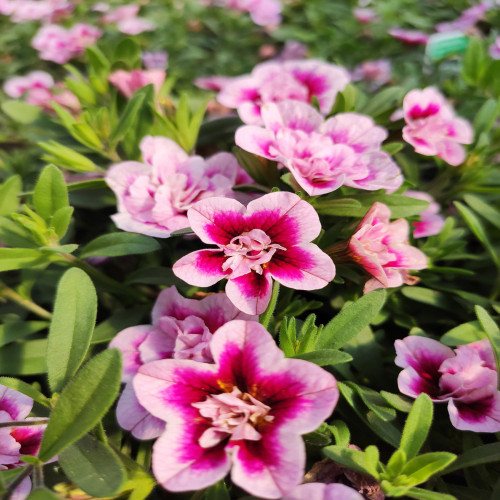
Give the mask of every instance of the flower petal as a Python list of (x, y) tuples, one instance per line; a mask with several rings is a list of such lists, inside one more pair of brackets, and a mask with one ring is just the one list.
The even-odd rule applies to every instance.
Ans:
[(500, 432), (500, 393), (498, 390), (495, 394), (487, 398), (471, 403), (461, 403), (460, 401), (450, 400), (448, 404), (448, 412), (453, 426), (460, 430), (467, 430), (475, 432)]
[(196, 286), (207, 287), (217, 283), (229, 273), (222, 269), (222, 265), (225, 261), (226, 257), (222, 251), (218, 250), (200, 250), (189, 254), (183, 257), (175, 263), (172, 269), (175, 275), (189, 284)]
[(268, 273), (264, 271), (262, 275), (254, 271), (227, 281), (226, 292), (227, 296), (236, 307), (244, 313), (254, 315), (263, 313), (268, 305), (272, 291), (272, 281)]

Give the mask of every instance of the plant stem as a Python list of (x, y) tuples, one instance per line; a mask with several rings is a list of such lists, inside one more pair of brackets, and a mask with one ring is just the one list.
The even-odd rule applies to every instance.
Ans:
[(94, 433), (97, 439), (104, 444), (108, 445), (108, 440), (103, 427), (102, 422), (99, 422), (94, 428)]
[(279, 293), (279, 283), (275, 280), (273, 287), (271, 298), (269, 303), (265, 311), (261, 314), (259, 318), (259, 322), (267, 329), (272, 316), (274, 312), (276, 306)]
[(52, 316), (50, 312), (46, 310), (32, 301), (23, 297), (12, 289), (0, 282), (0, 295), (14, 302), (33, 313), (42, 318), (50, 320)]
[(29, 476), (32, 471), (34, 467), (33, 465), (28, 465), (25, 470), (21, 473), (19, 475), (8, 487), (5, 493), (2, 497), (2, 500), (6, 500), (10, 499), (11, 496), (15, 490), (22, 482), (25, 478)]
[(4, 422), (0, 422), (0, 428), (15, 427), (22, 427), (27, 426), (42, 425), (47, 424), (49, 420), (49, 418), (41, 418), (37, 420), (12, 421)]

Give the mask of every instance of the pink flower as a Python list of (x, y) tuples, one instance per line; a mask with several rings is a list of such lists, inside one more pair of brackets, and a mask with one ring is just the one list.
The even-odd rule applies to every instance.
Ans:
[(500, 59), (500, 36), (498, 37), (497, 37), (495, 41), (489, 48), (489, 56), (496, 60)]
[[(14, 469), (26, 465), (19, 459), (24, 455), (37, 455), (39, 450), (45, 425), (32, 425), (34, 426), (16, 427), (4, 427), (0, 428), (0, 471), (5, 470)], [(27, 396), (19, 392), (1, 385), (0, 386), (0, 422), (2, 423), (26, 420), (31, 411), (33, 404), (33, 400)], [(31, 483), (29, 478), (26, 478), (15, 491), (11, 498), (18, 500), (22, 500), (27, 497), (31, 489)]]
[(223, 293), (209, 295), (201, 300), (185, 299), (177, 291), (173, 286), (162, 291), (158, 297), (152, 311), (152, 324), (131, 327), (119, 332), (108, 347), (121, 349), (123, 358), (123, 370), (122, 381), (127, 384), (117, 406), (117, 420), (121, 427), (132, 432), (136, 438), (148, 440), (158, 437), (164, 431), (164, 422), (151, 415), (139, 404), (131, 382), (141, 366), (152, 361), (163, 359), (188, 359), (205, 363), (214, 362), (208, 345), (215, 331), (229, 321), (236, 319), (253, 320), (258, 318), (241, 313)]
[(157, 418), (167, 422), (166, 430), (153, 446), (152, 466), (155, 477), (164, 488), (171, 491), (184, 491), (202, 489), (222, 479), (231, 470), (231, 481), (253, 495), (264, 498), (280, 498), (301, 482), (304, 473), (305, 461), (305, 447), (300, 435), (313, 431), (332, 413), (338, 399), (338, 390), (335, 378), (319, 367), (303, 360), (286, 359), (268, 332), (259, 323), (236, 320), (228, 323), (215, 332), (210, 345), (215, 364), (204, 364), (186, 360), (169, 360), (155, 361), (141, 367), (134, 380), (134, 386), (140, 403)]
[(416, 152), (428, 156), (438, 156), (451, 165), (456, 166), (462, 163), (465, 159), (465, 151), (461, 144), (470, 144), (473, 139), (473, 131), (468, 121), (455, 116), (454, 110), (446, 101), (444, 97), (436, 88), (430, 87), (423, 90), (414, 89), (405, 96), (403, 103), (404, 115), (406, 125), (403, 129), (403, 137), (405, 141), (414, 146)]
[(440, 209), (440, 205), (428, 194), (424, 192), (409, 190), (407, 190), (404, 195), (429, 202), (429, 207), (419, 214), (421, 220), (412, 223), (414, 230), (413, 237), (418, 238), (432, 236), (440, 233), (445, 223), (445, 220), (443, 216), (439, 215)]
[(330, 483), (331, 484), (317, 483), (308, 483), (299, 485), (291, 492), (282, 497), (282, 500), (362, 500), (365, 498), (354, 489), (342, 484)]
[(387, 32), (392, 36), (406, 43), (411, 44), (427, 44), (429, 35), (421, 31), (412, 30), (408, 30), (400, 28), (392, 28)]
[(32, 21), (54, 22), (58, 19), (70, 13), (75, 7), (66, 0), (15, 0), (15, 2), (11, 2), (7, 0), (0, 3), (0, 13), (7, 15), (11, 15), (11, 21), (15, 23), (22, 23)]
[(318, 101), (321, 113), (328, 114), (333, 106), (338, 92), (343, 90), (349, 82), (349, 76), (347, 71), (338, 66), (313, 59), (306, 60), (270, 61), (257, 65), (250, 75), (245, 75), (231, 79), (227, 82), (220, 81), (222, 88), (217, 98), (220, 103), (229, 108), (237, 109), (240, 118), (247, 124), (262, 125), (261, 108), (265, 103), (278, 102), (289, 99), (311, 103), (314, 96)]
[(130, 98), (136, 91), (145, 86), (152, 83), (157, 94), (162, 86), (166, 76), (165, 70), (157, 69), (151, 69), (149, 70), (133, 70), (129, 72), (124, 70), (117, 70), (110, 74), (108, 78), (109, 82), (115, 86), (125, 97)]
[(141, 56), (143, 64), (149, 70), (166, 70), (168, 63), (168, 53), (165, 51), (152, 51), (150, 52), (143, 52)]
[(117, 23), (124, 20), (129, 19), (135, 18), (138, 14), (141, 6), (130, 4), (126, 5), (122, 5), (110, 12), (108, 12), (102, 17), (102, 21), (104, 24)]
[(395, 344), (397, 355), (395, 364), (403, 369), (398, 378), (398, 387), (402, 393), (415, 398), (422, 392), (427, 393), (434, 402), (448, 402), (448, 411), (453, 426), (460, 430), (468, 430), (476, 432), (500, 432), (500, 393), (497, 389), (498, 375), (492, 349), (487, 339), (458, 347), (454, 352), (449, 348), (434, 340), (425, 337), (411, 336), (401, 340), (397, 340)]
[(283, 62), (286, 61), (297, 60), (305, 58), (308, 52), (307, 46), (300, 42), (293, 40), (286, 41), (282, 50), (275, 60)]
[(281, 16), (282, 6), (280, 0), (215, 0), (213, 4), (223, 7), (249, 13), (251, 18), (255, 24), (262, 26), (272, 26), (280, 24), (281, 20)]
[(153, 31), (158, 27), (154, 22), (144, 18), (140, 17), (135, 17), (137, 18), (121, 20), (117, 25), (118, 31), (131, 36), (139, 34), (145, 32)]
[(268, 103), (261, 109), (265, 128), (250, 125), (241, 127), (236, 132), (235, 141), (238, 146), (247, 151), (278, 162), (288, 168), (300, 186), (310, 195), (314, 196), (331, 192), (343, 185), (369, 190), (386, 189), (391, 192), (397, 189), (402, 183), (401, 171), (388, 154), (380, 150), (381, 143), (387, 136), (387, 132), (382, 127), (376, 126), (370, 117), (354, 113), (339, 114), (325, 121), (321, 114), (308, 104), (289, 100), (278, 103)]
[(441, 23), (436, 26), (436, 31), (439, 32), (462, 31), (464, 32), (473, 26), (492, 8), (491, 1), (488, 0), (467, 9), (462, 12), (461, 16), (454, 21)]
[(372, 276), (365, 285), (364, 294), (379, 288), (388, 288), (400, 286), (404, 283), (411, 285), (415, 283), (415, 278), (410, 276), (407, 270), (420, 270), (428, 267), (426, 255), (408, 243), (409, 233), (409, 223), (403, 218), (389, 223), (391, 213), (387, 206), (379, 202), (375, 202), (357, 227), (349, 242), (349, 251), (353, 260)]
[(215, 155), (206, 160), (198, 156), (190, 156), (171, 139), (160, 137), (145, 136), (140, 145), (144, 163), (129, 161), (115, 164), (107, 172), (105, 179), (118, 198), (118, 213), (111, 217), (116, 225), (123, 230), (159, 237), (169, 237), (171, 232), (188, 226), (187, 211), (199, 200), (215, 196), (236, 196), (232, 189), (235, 184), (241, 180), (245, 183), (251, 181), (232, 155), (224, 152)]
[(44, 60), (49, 60), (61, 64), (63, 64), (70, 60), (83, 54), (86, 47), (92, 45), (102, 35), (101, 31), (94, 27), (83, 23), (78, 23), (68, 30), (58, 25), (47, 25), (40, 28), (32, 41), (32, 46), (37, 50), (41, 52), (40, 58)]
[(19, 98), (26, 92), (35, 89), (35, 88), (49, 90), (54, 86), (54, 81), (52, 77), (49, 73), (42, 71), (33, 71), (22, 77), (13, 77), (8, 79), (4, 84), (3, 89), (8, 96), (14, 98)]
[(359, 7), (353, 9), (353, 14), (357, 21), (364, 24), (368, 24), (376, 20), (377, 16), (376, 12), (372, 9), (368, 8), (359, 8)]
[(249, 314), (260, 314), (267, 308), (271, 294), (271, 277), (286, 287), (303, 290), (323, 289), (335, 276), (335, 267), (330, 258), (315, 245), (310, 243), (321, 231), (320, 219), (312, 206), (294, 194), (286, 192), (275, 192), (263, 196), (249, 203), (247, 209), (236, 200), (215, 198), (200, 201), (188, 211), (189, 225), (204, 243), (215, 244), (219, 248), (196, 251), (185, 256), (174, 264), (173, 271), (178, 277), (195, 286), (211, 286), (224, 278), (228, 279), (226, 291), (228, 297), (238, 309)]
[(373, 91), (390, 81), (392, 70), (391, 62), (387, 59), (381, 59), (377, 60), (371, 60), (365, 61), (356, 67), (353, 71), (351, 75), (352, 80), (355, 81), (365, 80), (371, 83), (371, 90)]

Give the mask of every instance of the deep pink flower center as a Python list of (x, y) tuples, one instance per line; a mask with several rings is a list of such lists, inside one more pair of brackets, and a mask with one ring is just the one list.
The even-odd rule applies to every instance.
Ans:
[(244, 393), (235, 386), (231, 393), (225, 393), (207, 396), (206, 400), (198, 403), (193, 403), (192, 406), (199, 409), (200, 415), (208, 420), (211, 426), (203, 432), (199, 440), (199, 445), (204, 448), (209, 448), (215, 446), (225, 439), (258, 441), (262, 437), (257, 429), (261, 424), (272, 422), (275, 418), (267, 413), (272, 409), (249, 394)]

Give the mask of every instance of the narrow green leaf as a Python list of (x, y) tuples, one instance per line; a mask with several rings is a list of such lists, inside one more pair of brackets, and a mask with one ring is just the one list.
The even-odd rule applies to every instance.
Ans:
[(293, 332), (293, 339), (291, 335), (290, 336), (288, 325), (289, 321), (287, 317), (284, 317), (282, 321), (280, 326), (279, 339), (279, 344), (286, 357), (291, 357), (295, 355), (294, 343), (296, 339), (295, 336), (295, 332)]
[(400, 395), (391, 393), (386, 391), (380, 391), (380, 394), (383, 399), (393, 407), (398, 410), (402, 412), (408, 413), (412, 407), (413, 401), (411, 402), (406, 398)]
[(401, 473), (409, 477), (410, 481), (409, 485), (413, 486), (425, 482), (433, 475), (446, 467), (450, 464), (457, 458), (454, 454), (446, 452), (433, 452), (420, 455), (408, 461)]
[(459, 470), (484, 464), (500, 462), (500, 442), (498, 442), (476, 447), (466, 451), (461, 455), (457, 459), (452, 465), (447, 467), (445, 470), (441, 471), (441, 475), (450, 473)]
[(487, 99), (481, 107), (476, 114), (474, 120), (473, 125), (476, 137), (477, 138), (484, 132), (488, 133), (493, 126), (500, 110), (500, 102), (494, 99)]
[(129, 309), (116, 311), (110, 316), (95, 328), (91, 341), (92, 344), (97, 343), (109, 342), (117, 333), (129, 327), (137, 325), (145, 315), (150, 312), (150, 306), (143, 306), (141, 307), (134, 307)]
[(57, 210), (54, 214), (51, 221), (51, 225), (58, 236), (61, 238), (66, 234), (68, 228), (74, 211), (74, 207), (66, 206), (68, 207), (63, 207)]
[(413, 498), (417, 500), (458, 500), (455, 496), (439, 492), (432, 491), (423, 489), (422, 488), (412, 487), (405, 493), (409, 498)]
[(497, 367), (497, 371), (500, 372), (500, 330), (498, 326), (485, 309), (478, 305), (475, 305), (475, 312), (478, 319), (491, 344), (495, 356)]
[(112, 496), (120, 490), (126, 479), (126, 472), (120, 461), (114, 452), (107, 446), (100, 442), (92, 436), (87, 434), (61, 452), (58, 457), (58, 461), (68, 478), (89, 495), (100, 498)]
[(27, 124), (31, 123), (36, 120), (39, 116), (41, 112), (41, 108), (38, 106), (31, 105), (22, 101), (16, 100), (10, 100), (2, 103), (1, 108), (4, 113), (11, 118), (17, 122), (23, 124)]
[(465, 194), (464, 198), (468, 205), (479, 214), (487, 220), (498, 229), (500, 229), (500, 211), (495, 208), (489, 203), (488, 203), (478, 196), (470, 194)]
[(15, 175), (8, 178), (5, 182), (0, 185), (0, 215), (8, 215), (13, 212), (17, 211), (19, 204), (19, 200), (18, 196), (22, 189), (22, 181), (20, 175)]
[(464, 79), (468, 84), (473, 85), (477, 84), (482, 77), (485, 68), (484, 63), (485, 56), (483, 46), (483, 42), (477, 37), (470, 37), (468, 46), (463, 59), (462, 75)]
[(118, 396), (122, 369), (120, 352), (115, 349), (108, 349), (91, 359), (75, 376), (67, 385), (57, 400), (44, 433), (38, 457), (46, 462), (83, 436), (97, 424)]
[(429, 432), (432, 423), (433, 413), (433, 405), (431, 400), (427, 394), (423, 393), (417, 397), (407, 418), (401, 438), (400, 449), (404, 451), (408, 461), (417, 455), (425, 441)]
[(322, 449), (322, 451), (325, 456), (338, 463), (363, 474), (372, 475), (371, 468), (367, 463), (365, 453), (361, 451), (335, 445), (331, 445)]
[(405, 90), (400, 87), (394, 86), (382, 90), (369, 99), (364, 107), (360, 111), (361, 113), (376, 117), (392, 109), (397, 107), (399, 103), (405, 94)]
[(333, 365), (342, 363), (346, 363), (352, 361), (352, 356), (342, 351), (334, 349), (323, 349), (321, 350), (311, 351), (303, 353), (295, 354), (288, 356), (293, 358), (306, 360), (310, 362), (314, 363), (320, 366)]
[(17, 342), (3, 347), (0, 351), (0, 374), (5, 375), (30, 375), (46, 373), (47, 369), (45, 355), (47, 343), (47, 339), (39, 339), (23, 342)]
[(37, 144), (44, 150), (50, 154), (43, 157), (46, 160), (68, 170), (79, 172), (96, 172), (100, 170), (92, 161), (85, 156), (77, 152), (72, 149), (54, 141), (47, 142), (42, 142)]
[(387, 472), (390, 477), (397, 478), (401, 473), (406, 463), (406, 455), (404, 451), (398, 448), (392, 455), (389, 460), (387, 464)]
[(117, 233), (106, 234), (98, 237), (83, 247), (81, 254), (81, 258), (96, 257), (112, 257), (128, 255), (141, 254), (152, 252), (160, 249), (160, 245), (154, 238), (136, 233), (121, 232)]
[(348, 428), (346, 423), (341, 420), (334, 420), (328, 427), (332, 433), (335, 439), (336, 445), (342, 447), (347, 447), (350, 443), (350, 432)]
[(9, 377), (0, 377), (0, 385), (8, 387), (28, 396), (40, 404), (44, 406), (50, 407), (50, 400), (39, 391), (29, 384), (18, 379), (13, 378)]
[(129, 68), (133, 68), (136, 62), (140, 60), (141, 49), (134, 39), (127, 37), (120, 41), (120, 42), (116, 48), (113, 57), (114, 61), (122, 61), (128, 64)]
[(318, 212), (325, 215), (340, 216), (352, 216), (353, 212), (355, 215), (362, 214), (365, 210), (360, 201), (352, 198), (340, 198), (342, 199), (324, 200), (319, 199), (318, 201), (312, 202)]
[(370, 292), (340, 311), (324, 328), (316, 344), (316, 349), (333, 348), (337, 349), (343, 346), (353, 338), (374, 319), (382, 307), (386, 298), (385, 289)]
[(33, 267), (47, 260), (45, 256), (40, 251), (35, 249), (15, 248), (0, 248), (0, 272), (26, 268)]
[(223, 480), (222, 480), (207, 489), (205, 495), (204, 500), (230, 500), (230, 496), (226, 486)]
[(470, 322), (464, 323), (448, 331), (440, 338), (440, 342), (449, 346), (456, 346), (471, 343), (485, 338), (485, 334), (478, 321), (472, 321)]
[(0, 347), (24, 338), (48, 327), (49, 323), (45, 321), (24, 321), (17, 319), (12, 321), (5, 317), (3, 325), (0, 325)]
[(34, 203), (37, 213), (48, 223), (57, 210), (68, 206), (68, 195), (65, 181), (61, 172), (55, 165), (47, 165), (43, 170), (35, 186), (33, 198)]
[(47, 360), (49, 385), (53, 392), (60, 392), (65, 385), (78, 370), (87, 353), (95, 324), (97, 309), (97, 296), (93, 283), (84, 271), (77, 268), (72, 268), (65, 272), (59, 283), (48, 338)]
[(280, 174), (275, 163), (245, 151), (236, 146), (233, 149), (233, 153), (242, 167), (258, 184), (269, 187), (274, 187), (279, 185), (280, 179)]
[(348, 386), (358, 394), (366, 406), (376, 414), (382, 421), (392, 421), (396, 416), (394, 409), (385, 405), (385, 401), (378, 392), (366, 387), (362, 387), (350, 381), (342, 383)]
[(446, 310), (451, 310), (456, 306), (447, 299), (444, 294), (438, 291), (417, 286), (403, 286), (400, 292), (406, 297), (412, 300)]
[(53, 492), (53, 491), (46, 488), (40, 488), (38, 489), (32, 490), (26, 500), (61, 500), (61, 497)]

